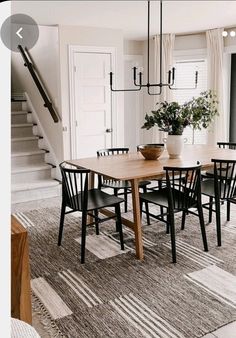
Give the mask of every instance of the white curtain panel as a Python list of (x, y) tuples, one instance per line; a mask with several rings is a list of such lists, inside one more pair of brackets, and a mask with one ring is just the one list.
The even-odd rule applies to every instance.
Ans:
[(224, 46), (222, 33), (223, 29), (219, 28), (219, 29), (208, 30), (206, 33), (207, 45), (208, 67), (208, 89), (214, 90), (217, 96), (219, 102), (218, 107), (219, 116), (217, 116), (209, 129), (208, 136), (208, 144), (215, 145), (220, 141), (226, 141), (227, 130), (226, 121), (226, 116), (223, 108), (224, 104), (223, 99), (224, 99), (223, 92), (223, 60)]
[[(163, 34), (162, 37), (162, 82), (167, 84), (168, 80), (168, 72), (173, 66), (173, 54), (175, 38), (175, 34)], [(160, 35), (156, 35), (154, 38), (154, 68), (155, 82), (158, 83), (160, 82)], [(173, 91), (167, 87), (163, 87), (161, 95), (153, 96), (154, 100), (154, 110), (156, 110), (158, 102), (166, 101), (171, 102), (173, 95)], [(152, 128), (152, 132), (153, 130), (152, 139), (153, 143), (161, 142), (162, 143), (165, 136), (165, 132), (160, 132), (157, 127)], [(159, 92), (159, 88), (158, 87), (151, 89), (154, 92)]]

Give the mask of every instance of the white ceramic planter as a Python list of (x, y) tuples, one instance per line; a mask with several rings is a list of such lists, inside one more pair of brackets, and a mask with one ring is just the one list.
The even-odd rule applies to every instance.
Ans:
[(165, 139), (167, 151), (168, 151), (169, 157), (173, 159), (180, 158), (181, 154), (183, 150), (184, 144), (186, 141), (186, 139), (182, 136), (184, 135), (168, 135), (167, 139)]

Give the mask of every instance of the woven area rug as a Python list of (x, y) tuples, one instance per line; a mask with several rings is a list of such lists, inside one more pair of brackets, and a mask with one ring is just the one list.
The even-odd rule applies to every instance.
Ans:
[[(100, 227), (101, 232), (99, 236), (95, 235), (94, 228), (89, 228), (86, 246), (86, 264), (80, 265), (80, 215), (70, 214), (65, 217), (64, 235), (61, 248), (57, 246), (58, 227), (60, 215), (60, 207), (55, 207), (15, 213), (15, 215), (27, 229), (29, 233), (30, 247), (31, 279), (33, 307), (40, 315), (42, 322), (52, 337), (58, 336), (74, 338), (93, 337), (128, 337), (132, 338), (151, 337), (193, 338), (202, 336), (236, 319), (236, 219), (222, 225), (222, 248), (217, 248), (214, 222), (207, 226), (209, 253), (204, 253), (197, 216), (187, 216), (185, 231), (180, 231), (180, 218), (176, 221), (177, 244), (177, 264), (171, 264), (170, 238), (165, 232), (165, 224), (152, 220), (151, 226), (143, 225), (143, 231), (145, 260), (139, 261), (135, 257), (133, 232), (124, 227), (124, 237), (126, 249), (123, 253), (120, 249), (118, 239), (113, 221), (103, 223)], [(222, 221), (226, 218), (223, 213)]]

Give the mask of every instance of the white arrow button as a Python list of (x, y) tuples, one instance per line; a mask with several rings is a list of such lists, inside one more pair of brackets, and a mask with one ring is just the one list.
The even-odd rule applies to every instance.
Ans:
[(16, 36), (17, 34), (19, 38), (23, 39), (23, 38), (20, 34), (20, 32), (24, 29), (22, 27), (16, 32)]

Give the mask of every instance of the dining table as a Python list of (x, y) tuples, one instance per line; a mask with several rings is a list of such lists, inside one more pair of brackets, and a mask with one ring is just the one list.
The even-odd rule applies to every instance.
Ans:
[[(227, 149), (221, 149), (215, 146), (203, 145), (185, 145), (183, 152), (179, 158), (174, 159), (170, 159), (166, 149), (157, 160), (146, 160), (139, 151), (137, 152), (118, 155), (99, 157), (95, 157), (67, 160), (66, 162), (77, 167), (82, 167), (90, 170), (90, 178), (89, 187), (90, 189), (94, 188), (95, 174), (102, 175), (108, 178), (116, 180), (128, 180), (131, 184), (133, 220), (131, 220), (125, 217), (125, 214), (122, 214), (122, 224), (128, 227), (134, 231), (136, 255), (137, 259), (143, 260), (144, 256), (142, 236), (142, 222), (140, 212), (139, 189), (139, 181), (146, 179), (159, 179), (165, 176), (165, 172), (163, 168), (166, 166), (175, 167), (186, 167), (196, 165), (199, 161), (203, 170), (213, 167), (212, 159), (229, 160), (236, 160), (236, 154), (235, 150)], [(113, 214), (109, 209), (103, 209), (99, 211), (108, 216), (112, 216)]]

